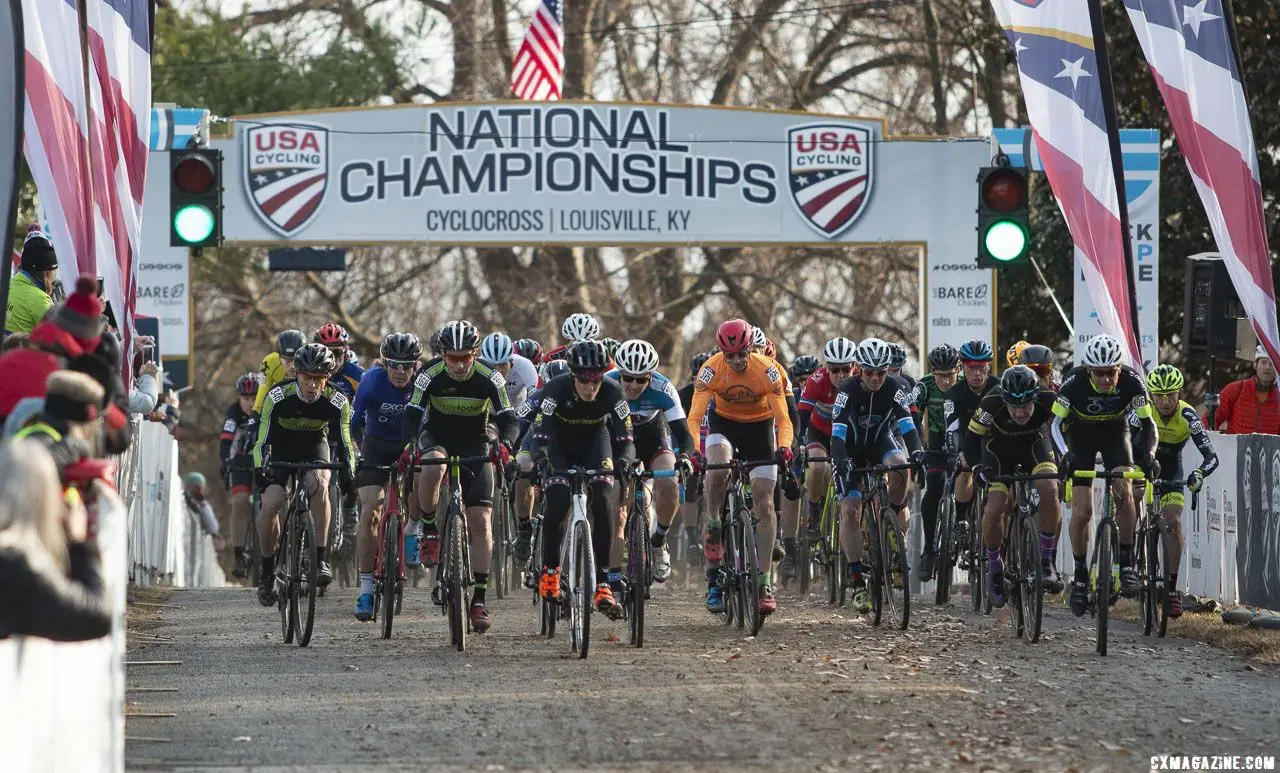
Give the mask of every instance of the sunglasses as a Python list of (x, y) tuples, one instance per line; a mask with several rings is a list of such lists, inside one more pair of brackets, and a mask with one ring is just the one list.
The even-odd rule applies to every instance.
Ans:
[(475, 352), (466, 352), (468, 353), (456, 354), (446, 353), (443, 358), (448, 362), (454, 364), (462, 364), (474, 360), (476, 355)]
[(603, 379), (604, 373), (602, 370), (580, 370), (573, 373), (575, 380), (585, 383), (594, 383), (599, 382)]
[(622, 382), (633, 384), (645, 384), (651, 381), (651, 376), (632, 376), (624, 374), (620, 376)]
[(887, 369), (863, 369), (862, 374), (864, 378), (878, 378), (886, 376), (887, 372)]
[(725, 360), (745, 360), (749, 358), (751, 353), (750, 351), (740, 351), (742, 352), (728, 353), (724, 353), (723, 356)]
[(412, 370), (416, 363), (416, 361), (405, 361), (387, 360), (386, 363), (389, 370), (404, 371)]
[(853, 365), (849, 365), (845, 366), (828, 366), (828, 372), (834, 374), (847, 373), (851, 373), (853, 369)]
[(1119, 368), (1089, 368), (1090, 375), (1095, 378), (1117, 378), (1120, 370)]

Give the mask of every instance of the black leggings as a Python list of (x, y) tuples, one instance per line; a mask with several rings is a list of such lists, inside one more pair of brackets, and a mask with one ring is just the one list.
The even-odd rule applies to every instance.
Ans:
[[(559, 568), (562, 536), (571, 505), (571, 489), (567, 478), (553, 474), (544, 484), (544, 495), (546, 499), (545, 518), (543, 524), (543, 565), (549, 568)], [(550, 441), (546, 451), (554, 473), (575, 466), (585, 469), (613, 469), (610, 441), (606, 430), (602, 428), (598, 434), (580, 441), (559, 442), (556, 438)], [(610, 502), (614, 484), (613, 477), (602, 477), (590, 479), (588, 486), (588, 503), (592, 525), (592, 541), (597, 573), (604, 572), (608, 567), (614, 532), (614, 519)]]

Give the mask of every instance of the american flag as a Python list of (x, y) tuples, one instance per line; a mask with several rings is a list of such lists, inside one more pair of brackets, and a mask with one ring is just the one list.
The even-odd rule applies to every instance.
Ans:
[(511, 88), (516, 97), (523, 100), (546, 101), (559, 100), (561, 93), (564, 65), (562, 12), (560, 0), (541, 0), (532, 20), (528, 31), (514, 61), (511, 79)]
[(1166, 104), (1176, 136), (1207, 214), (1218, 249), (1255, 332), (1275, 363), (1280, 363), (1280, 337), (1277, 333), (1276, 297), (1271, 271), (1256, 148), (1236, 50), (1231, 37), (1231, 11), (1219, 0), (1125, 0), (1125, 5), (1149, 65)]
[(1098, 0), (1058, 2), (1051, 0), (991, 0), (1002, 28), (1015, 53), (1032, 132), (1045, 171), (1078, 251), (1084, 257), (1079, 263), (1103, 329), (1121, 342), (1128, 364), (1142, 371), (1135, 306), (1132, 295), (1126, 203), (1118, 182), (1114, 111), (1098, 67), (1106, 52), (1096, 50), (1091, 8)]

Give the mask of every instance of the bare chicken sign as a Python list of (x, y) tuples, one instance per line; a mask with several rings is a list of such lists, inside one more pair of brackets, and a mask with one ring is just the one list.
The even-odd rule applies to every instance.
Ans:
[[(350, 244), (429, 242), (452, 244), (716, 244), (929, 242), (942, 208), (972, 215), (972, 206), (956, 206), (959, 197), (970, 198), (974, 170), (984, 162), (982, 142), (885, 141), (881, 121), (797, 113), (644, 104), (574, 103), (533, 104), (517, 102), (408, 106), (235, 118), (232, 135), (214, 143), (224, 151), (230, 184), (239, 179), (243, 190), (224, 195), (228, 242)], [(974, 225), (955, 221), (952, 237), (969, 236)]]

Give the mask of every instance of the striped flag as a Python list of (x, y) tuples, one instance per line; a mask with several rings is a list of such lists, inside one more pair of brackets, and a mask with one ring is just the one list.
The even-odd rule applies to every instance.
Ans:
[(563, 44), (563, 30), (561, 0), (540, 0), (528, 31), (514, 61), (511, 79), (511, 88), (516, 97), (522, 100), (552, 101), (560, 99), (563, 78), (564, 61)]
[(1277, 332), (1276, 298), (1271, 269), (1256, 148), (1232, 28), (1231, 10), (1220, 0), (1124, 0), (1145, 56), (1164, 99), (1175, 134), (1208, 217), (1218, 249), (1257, 336), (1274, 362), (1280, 363), (1280, 337)]
[(1002, 28), (1015, 53), (1032, 132), (1044, 169), (1081, 258), (1078, 262), (1098, 314), (1102, 329), (1120, 341), (1128, 364), (1142, 371), (1135, 300), (1131, 279), (1131, 248), (1128, 236), (1126, 199), (1121, 190), (1120, 152), (1109, 73), (1096, 0), (991, 0)]

